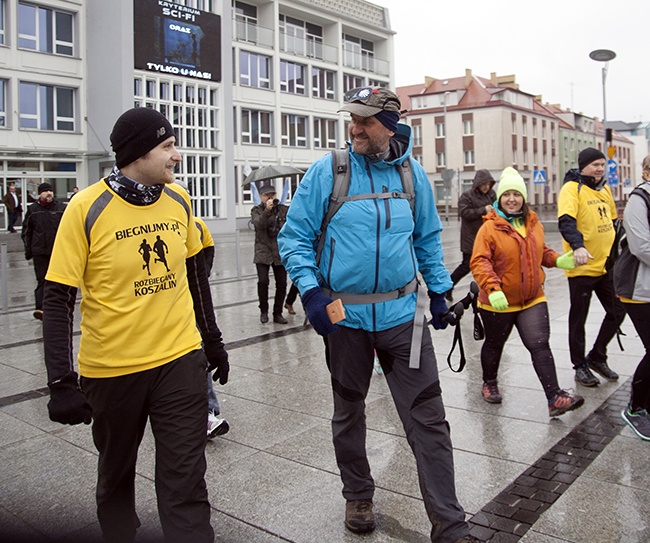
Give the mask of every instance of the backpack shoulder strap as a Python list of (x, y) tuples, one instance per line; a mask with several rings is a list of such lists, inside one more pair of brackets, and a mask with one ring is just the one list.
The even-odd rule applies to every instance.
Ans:
[(650, 194), (641, 188), (639, 187), (635, 187), (630, 194), (636, 194), (643, 198), (648, 208), (649, 217), (650, 215)]
[(407, 196), (412, 212), (414, 211), (415, 199), (415, 194), (411, 159), (409, 155), (398, 168), (402, 184), (403, 191)]
[(316, 264), (319, 265), (322, 251), (325, 239), (325, 232), (332, 218), (338, 211), (343, 203), (342, 198), (346, 197), (349, 190), (350, 182), (350, 177), (349, 156), (347, 148), (341, 149), (333, 149), (331, 152), (333, 183), (332, 191), (329, 200), (328, 208), (321, 224), (320, 234), (316, 251)]
[(328, 210), (323, 221), (323, 226), (322, 230), (327, 227), (332, 218), (338, 211), (343, 203), (342, 199), (348, 194), (350, 183), (350, 172), (349, 155), (348, 151), (345, 147), (344, 149), (335, 149), (331, 151), (332, 159), (333, 185), (332, 192), (330, 196)]

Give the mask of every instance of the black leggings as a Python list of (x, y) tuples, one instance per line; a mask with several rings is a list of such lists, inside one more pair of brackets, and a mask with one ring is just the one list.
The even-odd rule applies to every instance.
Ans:
[(632, 391), (630, 405), (633, 410), (642, 409), (650, 410), (650, 356), (649, 352), (650, 346), (650, 328), (648, 324), (650, 321), (650, 304), (642, 304), (624, 303), (625, 308), (645, 348), (645, 354), (639, 363), (634, 374), (632, 384)]
[(481, 352), (481, 361), (484, 381), (497, 379), (500, 361), (504, 346), (515, 325), (524, 345), (531, 354), (533, 365), (548, 400), (553, 399), (559, 389), (553, 356), (549, 344), (550, 327), (548, 314), (547, 303), (542, 302), (521, 311), (502, 313), (480, 309), (485, 331), (485, 339)]

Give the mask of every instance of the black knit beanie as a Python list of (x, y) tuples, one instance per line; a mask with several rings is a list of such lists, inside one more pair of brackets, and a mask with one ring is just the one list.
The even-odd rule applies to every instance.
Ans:
[(158, 111), (150, 108), (140, 107), (128, 110), (119, 117), (110, 136), (111, 145), (116, 156), (116, 166), (120, 169), (130, 164), (147, 153), (162, 142), (175, 135), (173, 128), (167, 119)]
[(600, 159), (606, 159), (605, 155), (599, 150), (594, 148), (588, 147), (590, 148), (586, 148), (580, 152), (578, 158), (578, 162), (579, 170), (581, 171), (587, 166), (593, 162)]

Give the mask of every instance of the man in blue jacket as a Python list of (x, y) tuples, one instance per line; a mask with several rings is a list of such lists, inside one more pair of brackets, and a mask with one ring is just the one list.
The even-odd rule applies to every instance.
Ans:
[[(309, 168), (292, 200), (286, 223), (277, 238), (283, 263), (301, 294), (303, 306), (314, 329), (326, 339), (334, 399), (333, 440), (346, 502), (345, 526), (355, 533), (371, 532), (375, 527), (372, 498), (375, 488), (366, 453), (365, 401), (373, 369), (373, 350), (377, 353), (416, 460), (425, 506), (433, 526), (430, 539), (442, 543), (474, 543), (455, 493), (452, 447), (442, 399), (436, 361), (423, 310), (427, 290), (434, 329), (446, 327), (444, 293), (453, 286), (444, 265), (440, 233), (442, 229), (428, 178), (420, 165), (409, 158), (412, 145), (409, 126), (399, 123), (401, 105), (396, 94), (384, 88), (357, 88), (340, 110), (351, 113), (348, 150), (350, 183), (346, 199), (322, 233), (322, 225), (333, 189), (332, 157), (324, 156)], [(335, 299), (341, 299), (345, 308), (345, 320), (333, 325), (324, 308)], [(406, 160), (412, 169), (414, 201), (410, 202), (398, 169)], [(318, 263), (315, 248), (323, 235)], [(416, 284), (419, 271), (427, 286)]]

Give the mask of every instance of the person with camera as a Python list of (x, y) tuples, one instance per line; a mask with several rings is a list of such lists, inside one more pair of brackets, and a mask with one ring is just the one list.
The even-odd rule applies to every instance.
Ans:
[(250, 211), (255, 230), (254, 261), (256, 266), (258, 278), (257, 286), (260, 312), (260, 320), (263, 324), (269, 322), (269, 304), (268, 297), (270, 268), (272, 268), (275, 280), (275, 292), (273, 308), (273, 322), (281, 324), (288, 324), (287, 320), (282, 314), (287, 284), (287, 273), (281, 262), (278, 246), (277, 237), (280, 230), (285, 223), (288, 207), (280, 203), (276, 196), (276, 188), (271, 184), (266, 184), (259, 191), (261, 202)]
[(556, 417), (581, 406), (585, 400), (580, 396), (571, 394), (559, 388), (554, 360), (549, 343), (550, 329), (548, 309), (543, 287), (545, 276), (542, 266), (549, 268), (573, 269), (575, 265), (572, 251), (561, 255), (546, 246), (543, 227), (536, 214), (526, 205), (527, 189), (524, 180), (514, 168), (508, 167), (502, 172), (493, 209), (487, 214), (475, 240), (470, 266), (479, 288), (479, 307), (485, 331), (485, 340), (481, 352), (481, 362), (483, 374), (482, 396), (487, 403), (502, 403), (502, 397), (497, 384), (497, 376), (503, 349), (512, 329), (516, 327), (524, 345), (531, 355), (533, 366), (547, 397), (549, 416)]

